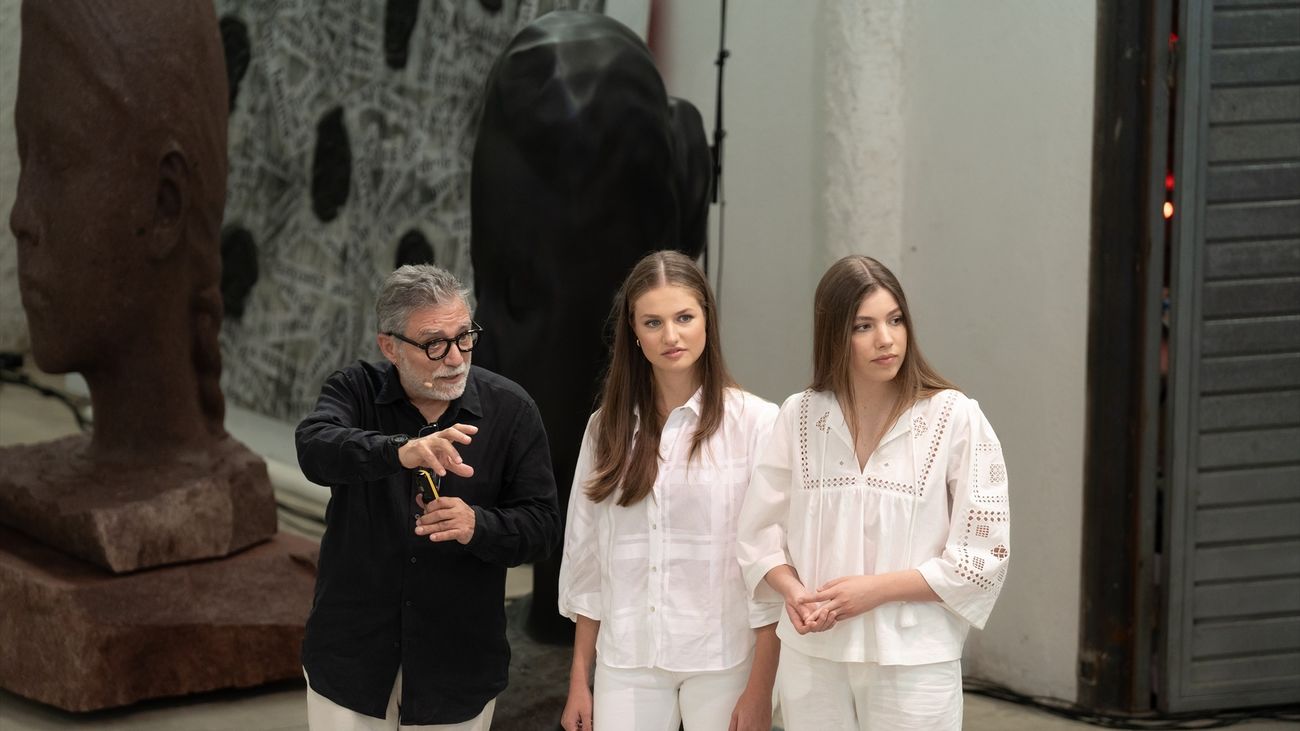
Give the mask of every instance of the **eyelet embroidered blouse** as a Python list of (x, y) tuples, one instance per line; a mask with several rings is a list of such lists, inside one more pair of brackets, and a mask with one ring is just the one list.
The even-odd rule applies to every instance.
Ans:
[(831, 660), (911, 665), (959, 659), (969, 626), (983, 628), (1005, 579), (1010, 547), (1007, 473), (998, 438), (975, 401), (952, 389), (916, 403), (893, 424), (863, 468), (859, 468), (848, 426), (834, 394), (809, 390), (786, 399), (755, 471), (740, 518), (738, 554), (747, 586), (756, 601), (779, 601), (781, 596), (762, 580), (769, 570), (781, 564), (792, 564), (805, 586), (814, 591), (830, 579), (917, 568), (942, 602), (890, 602), (819, 633), (798, 634), (782, 610), (777, 632), (780, 639), (801, 653)]
[(755, 641), (752, 629), (776, 622), (781, 603), (750, 603), (735, 552), (738, 515), (761, 444), (765, 441), (777, 412), (776, 405), (737, 389), (727, 389), (724, 400), (725, 419), (688, 465), (687, 458), (701, 412), (700, 392), (669, 414), (661, 434), (659, 470), (651, 494), (633, 506), (619, 507), (615, 495), (594, 504), (584, 490), (594, 471), (594, 446), (591, 420), (583, 439), (570, 498), (558, 590), (559, 613), (576, 621), (577, 614), (600, 621), (596, 655), (603, 665), (619, 668), (652, 667), (672, 671), (710, 671), (731, 668), (748, 659)]

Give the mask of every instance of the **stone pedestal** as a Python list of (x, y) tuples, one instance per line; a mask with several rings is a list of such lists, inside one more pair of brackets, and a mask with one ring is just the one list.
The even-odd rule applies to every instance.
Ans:
[(117, 573), (189, 561), (224, 556), (269, 538), (276, 530), (275, 499), (263, 459), (229, 436), (209, 449), (169, 462), (143, 465), (119, 464), (88, 458), (89, 436), (79, 435), (43, 443), (0, 448), (0, 522), (46, 544)]
[(313, 597), (317, 546), (309, 540), (281, 533), (264, 543), (222, 559), (201, 561), (118, 576), (0, 527), (0, 686), (26, 697), (71, 711), (88, 711), (130, 704), (142, 699), (181, 695), (231, 687), (247, 687), (302, 676), (299, 656), (304, 624)]

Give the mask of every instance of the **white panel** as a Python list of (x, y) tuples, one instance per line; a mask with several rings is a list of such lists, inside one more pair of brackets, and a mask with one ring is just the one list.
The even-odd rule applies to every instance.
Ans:
[(1013, 556), (1005, 589), (986, 629), (968, 638), (966, 672), (1036, 694), (1072, 699), (1077, 695), (1088, 289), (1096, 4), (1090, 0), (1024, 1), (992, 3), (908, 2), (904, 47), (905, 204), (902, 279), (912, 307), (920, 344), (937, 368), (980, 402), (1002, 440), (1011, 480)]

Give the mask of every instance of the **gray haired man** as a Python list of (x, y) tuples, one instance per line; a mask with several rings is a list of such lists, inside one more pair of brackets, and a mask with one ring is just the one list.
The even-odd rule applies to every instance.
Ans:
[(307, 680), (310, 727), (396, 729), (398, 725), (473, 730), (489, 728), (496, 697), (506, 685), (509, 651), (505, 635), (504, 586), (506, 568), (546, 557), (559, 544), (560, 519), (546, 435), (534, 401), (515, 383), (471, 364), (472, 349), (484, 333), (473, 323), (465, 287), (449, 273), (432, 265), (402, 266), (384, 281), (377, 299), (378, 343), (386, 361), (355, 363), (329, 376), (314, 411), (296, 429), (299, 463), (308, 479), (331, 488), (313, 607), (307, 623), (302, 659)]

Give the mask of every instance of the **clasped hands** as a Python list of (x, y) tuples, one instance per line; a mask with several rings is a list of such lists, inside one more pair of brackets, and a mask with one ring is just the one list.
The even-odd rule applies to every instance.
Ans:
[[(398, 450), (399, 462), (407, 469), (427, 468), (440, 477), (450, 473), (463, 477), (471, 477), (474, 473), (473, 467), (463, 462), (456, 448), (455, 444), (470, 444), (478, 429), (475, 425), (458, 424), (425, 436), (410, 440)], [(433, 543), (454, 540), (466, 545), (473, 537), (476, 519), (474, 509), (458, 497), (440, 497), (426, 504), (421, 496), (417, 496), (417, 502), (424, 512), (417, 520), (415, 531), (417, 535), (427, 535)]]
[(861, 615), (885, 602), (879, 590), (877, 577), (869, 575), (838, 577), (824, 584), (815, 592), (810, 591), (799, 582), (792, 582), (784, 595), (786, 609), (793, 626), (799, 634), (830, 630), (838, 621)]

